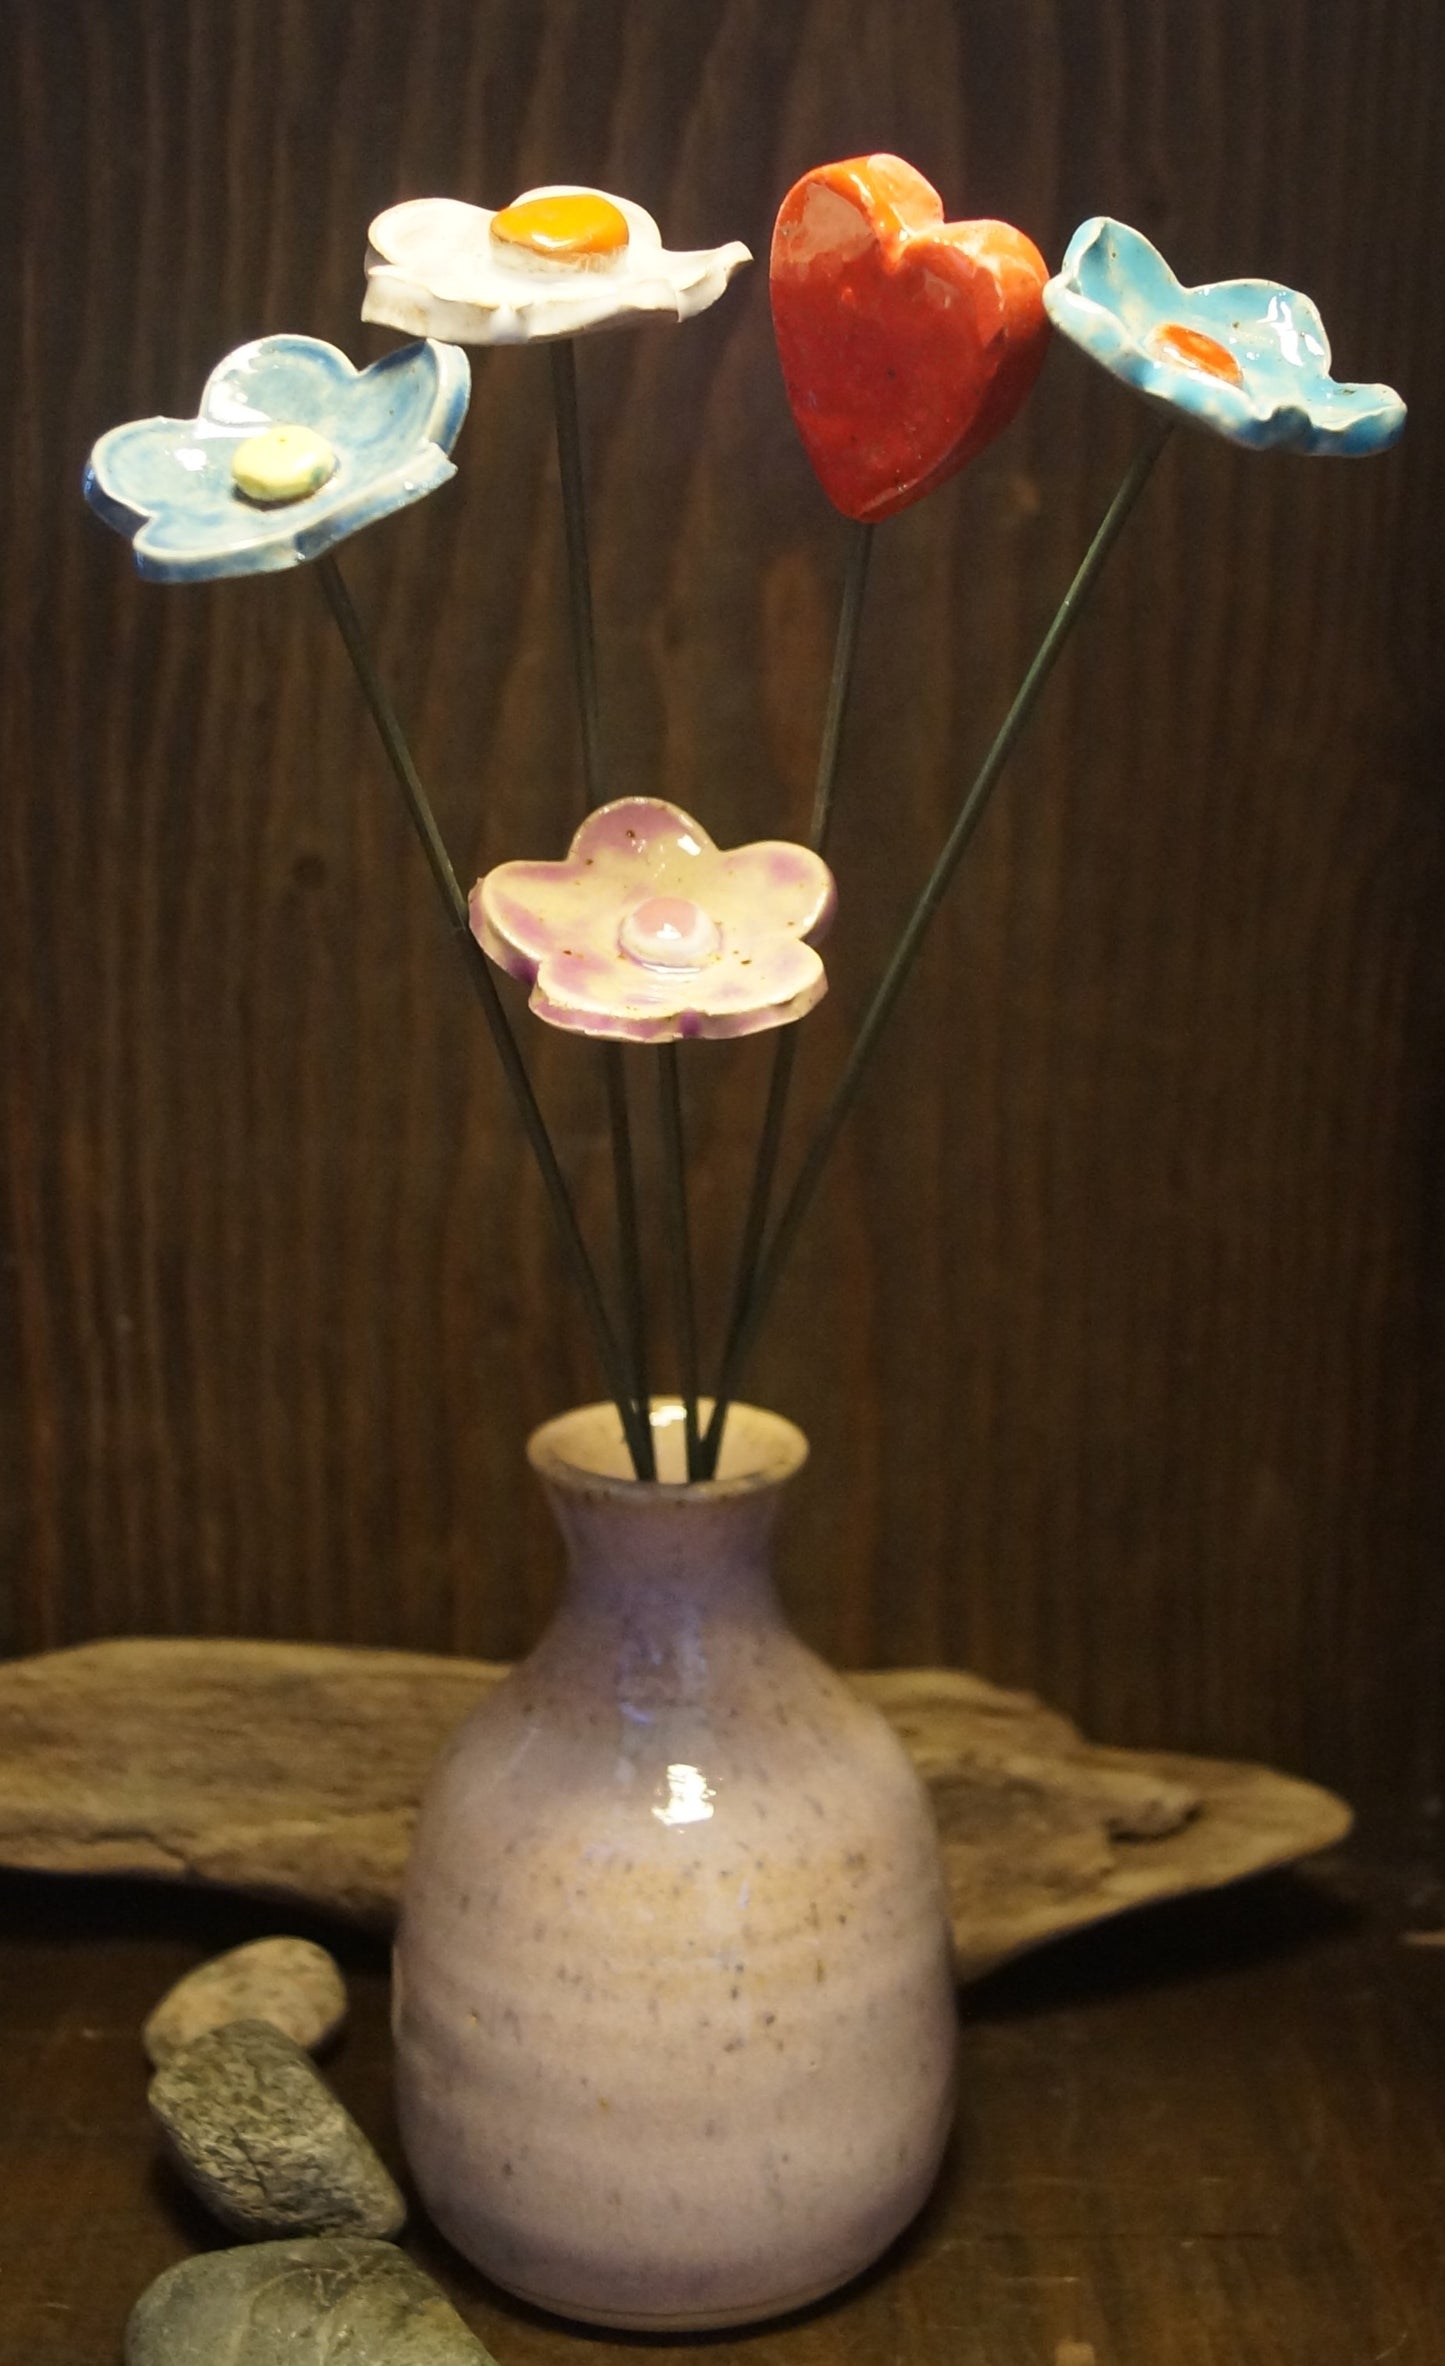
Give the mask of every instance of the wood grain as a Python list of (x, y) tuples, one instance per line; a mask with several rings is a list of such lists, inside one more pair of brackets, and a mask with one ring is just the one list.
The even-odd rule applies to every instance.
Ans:
[[(1178, 437), (975, 847), (831, 1179), (750, 1383), (815, 1441), (786, 1576), (801, 1626), (844, 1664), (948, 1661), (1038, 1689), (1111, 1741), (1271, 1759), (1343, 1789), (1391, 1846), (1427, 1839), (1441, 1782), (1440, 808), (1438, 745), (1441, 20), (1424, 0), (1023, 0), (878, 10), (862, 0), (551, 0), (545, 9), (460, 0), (11, 0), (0, 25), (0, 177), (11, 279), (0, 570), (0, 1041), (3, 1643), (24, 1650), (112, 1631), (324, 1637), (510, 1658), (537, 1629), (557, 1565), (519, 1450), (529, 1425), (598, 1385), (497, 1079), (311, 580), (155, 590), (78, 502), (85, 450), (115, 420), (189, 406), (218, 355), (264, 329), (304, 326), (367, 356), (387, 341), (356, 323), (365, 222), (395, 197), (440, 189), (486, 201), (554, 176), (620, 186), (651, 206), (676, 244), (766, 238), (781, 190), (819, 157), (894, 146), (937, 181), (951, 209), (1017, 219), (1055, 257), (1084, 213), (1113, 210), (1160, 238), (1185, 278), (1267, 269), (1318, 297), (1345, 373), (1393, 378), (1415, 410), (1400, 452), (1350, 469), (1261, 458)], [(802, 824), (843, 546), (785, 416), (758, 269), (699, 323), (596, 340), (581, 355), (611, 781), (677, 796), (726, 838)], [(1022, 420), (964, 479), (880, 534), (841, 792), (833, 985), (800, 1061), (799, 1110), (818, 1106), (897, 918), (1140, 430), (1128, 397), (1060, 348)], [(579, 804), (544, 363), (508, 351), (479, 359), (458, 484), (345, 554), (461, 868), (560, 845)], [(747, 1045), (685, 1058), (707, 1322), (716, 1327), (766, 1049)], [(607, 1238), (603, 1095), (580, 1046), (528, 1041), (594, 1239)]]
[[(443, 1745), (507, 1670), (462, 1658), (262, 1641), (128, 1639), (94, 1643), (0, 1667), (0, 1865), (68, 1874), (125, 1873), (243, 1888), (284, 1907), (323, 1910), (383, 1928), (394, 1922), (422, 1788)], [(959, 1670), (859, 1671), (852, 1680), (902, 1739), (925, 1785), (937, 1826), (959, 1978), (975, 1980), (1012, 1956), (1119, 1912), (1292, 1862), (1331, 1847), (1349, 1832), (1350, 1813), (1334, 1794), (1259, 1766), (1095, 1747), (1033, 1696), (1003, 1690)]]
[[(925, 2215), (875, 2272), (817, 2311), (713, 2345), (712, 2355), (770, 2366), (870, 2366), (882, 2356), (925, 2366), (1339, 2366), (1438, 2356), (1439, 2185), (1445, 2173), (1445, 1967), (1438, 1951), (1400, 1945), (1410, 1903), (1399, 1891), (1365, 1907), (1348, 1889), (1276, 1878), (1218, 1899), (1186, 1902), (1078, 1939), (998, 1975), (971, 1994), (963, 2036), (964, 2083), (956, 2145)], [(0, 2024), (9, 2034), (0, 2146), (0, 2338), (25, 2366), (91, 2366), (118, 2356), (123, 2323), (141, 2290), (170, 2263), (216, 2242), (214, 2226), (155, 2155), (138, 2027), (160, 1994), (195, 1962), (271, 1927), (255, 1908), (213, 1895), (0, 1876)], [(529, 2313), (470, 2272), (418, 2216), (405, 2240), (504, 2366), (636, 2359), (638, 2344)], [(374, 1944), (322, 1929), (347, 1971), (351, 2017), (326, 2074), (390, 2166), (401, 2169), (392, 2116), (385, 1957)], [(658, 2366), (685, 2366), (699, 2346), (660, 2339), (647, 2345)]]

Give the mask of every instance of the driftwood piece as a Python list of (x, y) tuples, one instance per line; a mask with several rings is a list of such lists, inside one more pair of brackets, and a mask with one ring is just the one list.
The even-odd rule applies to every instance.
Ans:
[[(110, 1640), (0, 1666), (0, 1864), (55, 1872), (140, 1874), (218, 1884), (306, 1902), (382, 1928), (392, 1920), (420, 1786), (439, 1743), (505, 1670), (493, 1664), (378, 1650), (242, 1641)], [(921, 1770), (938, 1816), (962, 1977), (975, 1977), (1018, 1952), (1130, 1906), (1224, 1883), (1323, 1849), (1349, 1830), (1350, 1810), (1326, 1790), (1254, 1765), (1099, 1748), (1028, 1695), (1002, 1690), (964, 1672), (926, 1669), (861, 1674), (851, 1680), (890, 1718)]]

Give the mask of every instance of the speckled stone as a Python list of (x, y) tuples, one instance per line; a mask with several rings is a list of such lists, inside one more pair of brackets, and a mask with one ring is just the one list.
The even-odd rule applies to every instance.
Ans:
[(126, 2366), (282, 2366), (390, 2366), (495, 2366), (495, 2362), (427, 2276), (405, 2256), (384, 2242), (346, 2238), (275, 2242), (181, 2261), (153, 2283), (133, 2310), (125, 2337)]
[(376, 2153), (299, 2045), (269, 2024), (246, 2019), (203, 2035), (164, 2064), (152, 2080), (148, 2100), (183, 2175), (224, 2224), (251, 2237), (306, 2233), (393, 2236), (405, 2221), (404, 2199)]
[(306, 1939), (276, 1935), (244, 1945), (203, 1963), (177, 1983), (159, 2002), (144, 2025), (142, 2039), (149, 2059), (157, 2068), (200, 2035), (240, 2019), (266, 2021), (314, 2053), (337, 2033), (347, 2013), (346, 1989), (338, 1966), (326, 1950)]

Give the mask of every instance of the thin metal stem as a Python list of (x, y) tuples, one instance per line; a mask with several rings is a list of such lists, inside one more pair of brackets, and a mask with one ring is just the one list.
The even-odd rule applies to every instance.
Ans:
[[(830, 828), (843, 726), (852, 684), (864, 595), (875, 527), (865, 522), (853, 521), (843, 585), (830, 681), (821, 736), (809, 841), (814, 851), (824, 853)], [(738, 1334), (753, 1292), (771, 1199), (798, 1047), (797, 1027), (791, 1023), (777, 1032), (767, 1098), (738, 1251), (725, 1340), (729, 1346)], [(709, 1430), (709, 1448), (714, 1464), (721, 1440), (721, 1425), (715, 1421)]]
[[(770, 1072), (768, 1089), (738, 1251), (724, 1342), (718, 1390), (725, 1386), (735, 1341), (741, 1331), (755, 1288), (799, 1041), (796, 1022), (778, 1030)], [(714, 1419), (707, 1433), (707, 1446), (714, 1462), (721, 1443), (721, 1422)]]
[(605, 801), (601, 750), (594, 619), (579, 422), (575, 358), (571, 339), (558, 339), (550, 344), (555, 425), (567, 557), (572, 658), (582, 749), (585, 796), (589, 811)]
[(581, 1296), (610, 1393), (615, 1402), (638, 1475), (650, 1449), (650, 1436), (644, 1440), (621, 1351), (606, 1311), (569, 1192), (484, 952), (471, 932), (467, 901), (460, 887), (390, 697), (375, 667), (362, 625), (333, 554), (325, 554), (316, 563), (320, 582), (443, 902), (546, 1189), (569, 1269)]
[(918, 899), (864, 1017), (850, 1056), (825, 1108), (758, 1267), (752, 1294), (728, 1345), (705, 1444), (704, 1472), (714, 1465), (727, 1408), (806, 1211), (873, 1052), (920, 949), (930, 923), (983, 814), (987, 801), (1115, 542), (1141, 494), (1169, 434), (1172, 421), (1159, 421), (1131, 464), (1064, 597), (960, 809), (951, 832)]
[(809, 839), (813, 851), (826, 853), (843, 726), (852, 685), (861, 616), (875, 527), (865, 521), (853, 521), (839, 614), (832, 669), (821, 740)]
[(686, 1170), (677, 1043), (668, 1042), (659, 1047), (659, 1102), (663, 1155), (667, 1231), (684, 1410), (688, 1480), (701, 1476), (699, 1458), (698, 1363), (693, 1275), (686, 1190)]
[[(605, 801), (596, 656), (596, 644), (574, 350), (571, 339), (559, 339), (550, 346), (554, 414), (567, 562), (570, 630), (575, 694), (581, 742), (585, 800), (589, 812)], [(621, 1046), (603, 1045), (602, 1050), (611, 1138), (618, 1253), (634, 1395), (651, 1465), (652, 1439), (646, 1365), (646, 1304), (634, 1168)]]
[(619, 1269), (625, 1320), (627, 1324), (633, 1399), (637, 1409), (639, 1433), (646, 1446), (646, 1467), (637, 1475), (649, 1479), (656, 1478), (647, 1366), (646, 1305), (640, 1259), (636, 1188), (627, 1095), (625, 1056), (621, 1045), (605, 1043), (602, 1047), (613, 1157)]

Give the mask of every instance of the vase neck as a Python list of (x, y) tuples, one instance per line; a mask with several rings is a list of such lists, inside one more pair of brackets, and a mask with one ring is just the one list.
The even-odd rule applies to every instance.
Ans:
[(634, 1501), (619, 1491), (593, 1497), (572, 1489), (548, 1487), (551, 1507), (566, 1546), (569, 1573), (561, 1611), (597, 1619), (666, 1620), (678, 1615), (731, 1621), (778, 1616), (771, 1572), (771, 1538), (777, 1503), (776, 1490), (711, 1499), (702, 1490), (637, 1487)]
[(735, 1406), (717, 1478), (707, 1482), (683, 1483), (678, 1463), (680, 1409), (665, 1401), (653, 1405), (660, 1481), (644, 1483), (626, 1476), (625, 1445), (612, 1406), (585, 1407), (543, 1426), (529, 1442), (529, 1456), (543, 1483), (567, 1551), (568, 1579), (554, 1619), (527, 1665), (530, 1679), (563, 1675), (584, 1694), (608, 1694), (625, 1713), (633, 1700), (648, 1712), (704, 1699), (720, 1680), (734, 1681), (746, 1656), (763, 1657), (786, 1630), (771, 1579), (771, 1537), (781, 1490), (806, 1458), (806, 1442), (792, 1424), (753, 1407)]
[(558, 1609), (526, 1667), (530, 1676), (563, 1688), (577, 1702), (590, 1697), (642, 1726), (654, 1727), (671, 1712), (695, 1709), (747, 1682), (746, 1673), (792, 1645), (771, 1578), (770, 1546), (777, 1491), (709, 1500), (704, 1490), (636, 1487), (635, 1501), (548, 1487), (549, 1498), (567, 1549), (568, 1575)]

